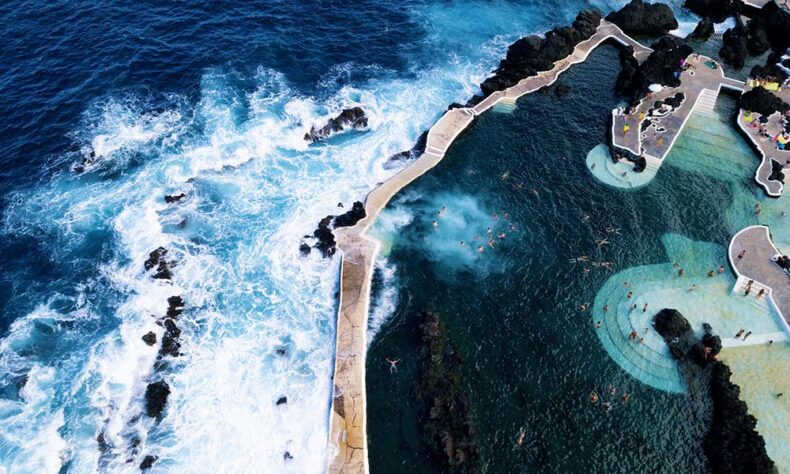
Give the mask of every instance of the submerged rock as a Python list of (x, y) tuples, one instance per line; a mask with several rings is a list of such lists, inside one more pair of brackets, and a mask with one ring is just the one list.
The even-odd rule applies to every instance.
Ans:
[(168, 397), (170, 394), (170, 389), (168, 384), (163, 380), (152, 383), (147, 386), (145, 395), (146, 415), (152, 418), (159, 418), (161, 415), (167, 402)]
[(667, 34), (670, 31), (678, 28), (678, 23), (671, 9), (668, 5), (661, 3), (646, 3), (641, 0), (633, 0), (619, 10), (611, 13), (605, 18), (620, 27), (626, 33), (630, 35), (635, 35), (658, 36)]
[[(688, 321), (675, 309), (663, 309), (655, 316), (654, 327), (663, 337), (692, 391), (692, 400), (699, 415), (710, 417), (710, 424), (703, 445), (712, 473), (775, 473), (775, 465), (766, 452), (764, 439), (756, 430), (756, 419), (748, 413), (747, 405), (739, 399), (740, 388), (730, 381), (731, 372), (725, 364), (717, 360), (717, 355), (721, 348), (721, 340), (712, 334), (710, 325), (704, 325), (705, 334), (701, 340), (696, 337)], [(695, 393), (694, 386), (708, 396)], [(709, 399), (710, 407), (704, 404)]]
[(353, 107), (348, 109), (344, 109), (338, 116), (329, 120), (326, 125), (320, 128), (313, 126), (309, 132), (305, 134), (304, 139), (311, 143), (327, 138), (333, 133), (342, 131), (347, 128), (358, 129), (367, 127), (368, 123), (367, 117), (363, 109), (359, 107)]
[(420, 377), (418, 387), (418, 399), (422, 407), (425, 434), (447, 470), (477, 471), (479, 458), (473, 419), (471, 403), (461, 384), (461, 358), (455, 347), (449, 342), (440, 319), (435, 313), (425, 311), (420, 314), (420, 324), (419, 329), (422, 346), (420, 353)]

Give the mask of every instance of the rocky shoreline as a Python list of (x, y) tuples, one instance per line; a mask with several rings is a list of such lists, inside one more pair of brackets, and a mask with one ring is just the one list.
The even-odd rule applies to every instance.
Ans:
[[(730, 381), (731, 372), (727, 365), (717, 359), (722, 347), (720, 337), (713, 335), (711, 326), (705, 325), (705, 335), (700, 339), (695, 335), (690, 325), (683, 315), (674, 309), (663, 309), (654, 317), (654, 328), (663, 337), (689, 386), (700, 413), (710, 419), (710, 426), (704, 440), (704, 449), (712, 472), (725, 474), (736, 473), (774, 473), (776, 468), (766, 451), (764, 438), (756, 431), (756, 419), (748, 413), (748, 407), (740, 398), (740, 388)], [(705, 399), (710, 401), (710, 407), (704, 404)]]

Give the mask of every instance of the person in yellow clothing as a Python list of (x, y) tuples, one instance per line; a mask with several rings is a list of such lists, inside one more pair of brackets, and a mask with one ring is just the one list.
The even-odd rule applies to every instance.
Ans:
[(626, 123), (623, 127), (623, 135), (625, 135), (628, 131), (630, 128), (631, 127), (627, 124)]

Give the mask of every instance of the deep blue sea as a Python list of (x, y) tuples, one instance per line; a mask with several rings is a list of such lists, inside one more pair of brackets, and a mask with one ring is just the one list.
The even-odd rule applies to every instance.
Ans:
[[(157, 472), (322, 472), (325, 464), (339, 258), (299, 257), (300, 236), (311, 233), (320, 218), (357, 199), (396, 170), (383, 167), (389, 155), (409, 148), (451, 102), (469, 99), (515, 38), (570, 22), (580, 8), (613, 9), (625, 1), (418, 1), (244, 2), (64, 1), (7, 1), (0, 4), (0, 402), (0, 472), (19, 473), (136, 471), (144, 455), (158, 456)], [(140, 340), (145, 332), (163, 333), (157, 322), (172, 295), (182, 295), (187, 307), (180, 319), (182, 354), (154, 376), (157, 349)], [(369, 128), (310, 146), (301, 138), (307, 129), (356, 104), (369, 115)], [(173, 392), (160, 422), (142, 415), (145, 386), (155, 377), (165, 377)], [(153, 280), (142, 266), (150, 251), (165, 246), (176, 263), (172, 281)], [(92, 150), (97, 158), (80, 173), (74, 170)], [(179, 204), (165, 204), (165, 194), (187, 194)], [(289, 398), (286, 405), (274, 404), (281, 395)]]

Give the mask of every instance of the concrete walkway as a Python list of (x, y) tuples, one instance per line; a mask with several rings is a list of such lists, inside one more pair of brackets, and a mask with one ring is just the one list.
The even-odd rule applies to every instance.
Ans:
[[(682, 72), (680, 77), (681, 85), (676, 88), (666, 88), (644, 98), (630, 114), (623, 113), (619, 110), (613, 110), (612, 141), (614, 146), (644, 157), (650, 165), (660, 166), (682, 131), (690, 115), (696, 110), (712, 113), (715, 102), (722, 87), (743, 91), (745, 86), (743, 82), (726, 77), (720, 65), (708, 57), (693, 54), (687, 58), (687, 63), (693, 67)], [(685, 96), (681, 105), (667, 113), (655, 109), (655, 103), (673, 97), (680, 92)], [(646, 120), (651, 123), (642, 131), (642, 123)], [(715, 69), (709, 68), (706, 64), (716, 64)]]
[(733, 291), (744, 291), (749, 281), (753, 281), (750, 294), (757, 298), (760, 290), (765, 289), (764, 296), (770, 299), (774, 308), (783, 318), (786, 323), (790, 321), (790, 275), (773, 262), (771, 258), (782, 253), (772, 243), (768, 226), (750, 226), (739, 231), (731, 240), (728, 251), (729, 261), (737, 277)]
[(470, 125), (476, 116), (490, 109), (499, 102), (513, 103), (517, 98), (552, 84), (560, 74), (575, 64), (583, 62), (596, 47), (609, 40), (633, 47), (635, 58), (640, 62), (644, 61), (652, 51), (630, 38), (615, 25), (603, 20), (596, 33), (590, 38), (578, 44), (570, 56), (557, 62), (551, 70), (524, 79), (511, 88), (494, 93), (472, 108), (459, 108), (447, 111), (429, 130), (425, 152), (414, 162), (370, 192), (365, 201), (366, 217), (352, 227), (336, 229), (335, 234), (342, 257), (339, 310), (336, 329), (337, 335), (332, 404), (330, 418), (328, 473), (369, 473), (367, 449), (365, 371), (367, 321), (369, 309), (369, 297), (374, 260), (380, 244), (364, 234), (380, 212), (396, 193), (438, 164), (457, 136)]
[[(790, 175), (790, 148), (786, 150), (778, 150), (775, 144), (771, 139), (761, 136), (759, 128), (752, 125), (759, 123), (760, 114), (752, 113), (752, 121), (747, 123), (748, 112), (741, 110), (737, 119), (737, 124), (759, 151), (761, 159), (760, 163), (755, 174), (755, 180), (765, 191), (770, 197), (780, 197), (783, 191), (784, 186), (781, 181), (769, 179), (772, 172), (772, 165), (770, 161), (774, 160), (781, 164), (786, 175)], [(777, 112), (770, 116), (765, 131), (771, 136), (775, 136), (783, 130), (779, 122), (781, 115)]]

